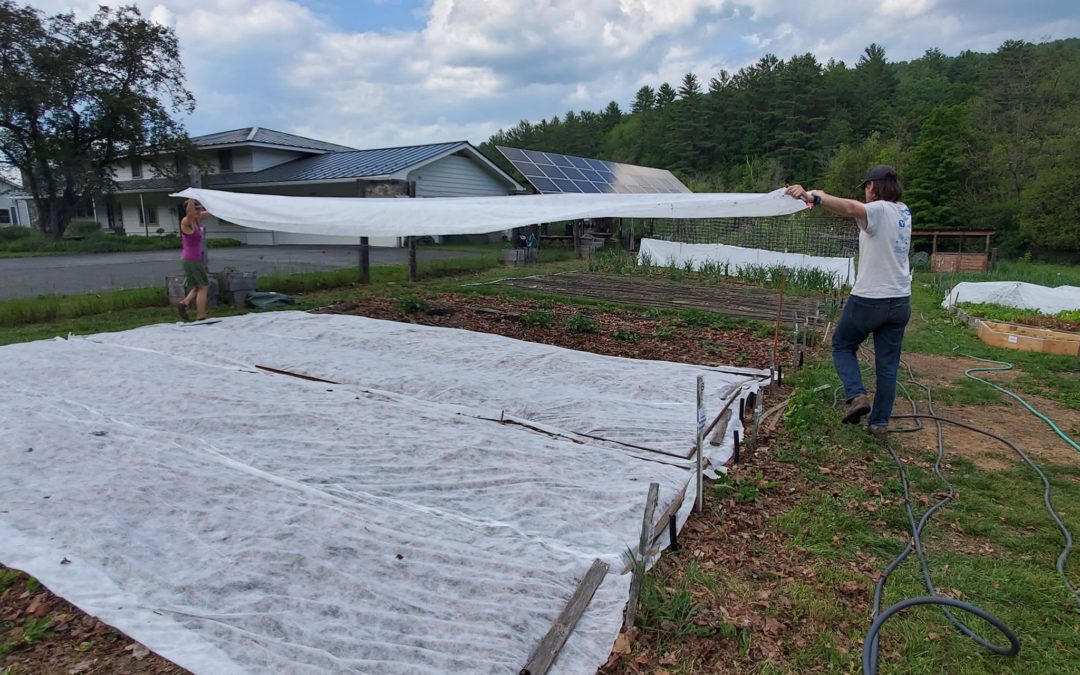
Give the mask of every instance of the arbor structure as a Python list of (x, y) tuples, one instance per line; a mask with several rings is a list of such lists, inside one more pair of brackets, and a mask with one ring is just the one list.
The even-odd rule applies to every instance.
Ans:
[(135, 5), (114, 9), (102, 7), (88, 19), (79, 22), (71, 12), (45, 17), (37, 8), (19, 6), (11, 0), (0, 0), (0, 158), (20, 171), (26, 189), (32, 197), (40, 230), (53, 238), (61, 237), (76, 212), (90, 203), (96, 193), (108, 192), (113, 184), (112, 168), (118, 160), (142, 155), (163, 174), (179, 173), (184, 166), (174, 155), (187, 149), (184, 126), (172, 116), (194, 110), (194, 97), (186, 90), (177, 40), (172, 29), (143, 18)]

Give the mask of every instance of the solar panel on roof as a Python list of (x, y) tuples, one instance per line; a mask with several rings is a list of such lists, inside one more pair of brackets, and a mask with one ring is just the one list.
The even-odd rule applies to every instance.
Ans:
[(528, 181), (541, 193), (558, 193), (560, 191), (554, 182), (546, 178), (540, 177), (527, 177)]
[(509, 159), (526, 160), (527, 156), (524, 151), (514, 148), (506, 148), (503, 154)]
[(538, 192), (546, 194), (561, 193), (686, 193), (691, 192), (667, 170), (552, 153), (497, 146), (498, 149)]
[(559, 168), (554, 166), (541, 164), (536, 166), (544, 173), (545, 176), (554, 179), (565, 179), (565, 175)]
[(567, 167), (563, 166), (562, 169), (564, 174), (569, 178), (573, 180), (585, 180), (585, 178), (579, 170), (575, 168), (571, 167)]

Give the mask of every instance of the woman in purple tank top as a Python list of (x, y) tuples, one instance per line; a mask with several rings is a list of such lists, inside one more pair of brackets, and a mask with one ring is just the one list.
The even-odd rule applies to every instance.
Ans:
[(209, 287), (209, 278), (205, 257), (205, 229), (200, 222), (210, 214), (194, 198), (185, 201), (185, 215), (181, 221), (182, 264), (186, 279), (185, 288), (191, 287), (191, 289), (178, 305), (178, 310), (183, 320), (190, 320), (189, 312), (190, 304), (194, 300), (196, 308), (196, 320), (206, 320), (206, 310)]

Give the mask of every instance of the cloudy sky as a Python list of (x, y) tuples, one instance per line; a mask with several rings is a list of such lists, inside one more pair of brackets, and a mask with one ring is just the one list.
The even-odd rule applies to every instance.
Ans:
[[(694, 72), (705, 83), (722, 68), (732, 72), (771, 52), (783, 58), (811, 51), (823, 62), (832, 57), (852, 65), (869, 42), (883, 44), (890, 60), (908, 60), (935, 46), (952, 56), (963, 50), (994, 51), (1005, 39), (1043, 40), (1080, 36), (1080, 17), (1072, 0), (808, 0), (799, 3), (763, 0), (135, 0), (143, 14), (176, 29), (189, 84), (198, 109), (184, 122), (192, 135), (257, 125), (363, 148), (463, 140), (480, 143), (499, 129), (580, 109), (599, 110), (613, 99), (626, 111), (637, 88), (669, 82), (675, 87), (686, 72)], [(83, 17), (100, 4), (132, 4), (99, 0), (32, 0), (29, 4), (50, 14), (72, 8)]]

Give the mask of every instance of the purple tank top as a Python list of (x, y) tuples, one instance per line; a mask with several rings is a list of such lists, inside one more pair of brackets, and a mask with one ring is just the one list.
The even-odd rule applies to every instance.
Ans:
[(191, 234), (186, 234), (181, 231), (182, 249), (181, 259), (185, 260), (202, 260), (202, 240), (204, 236), (204, 229), (200, 226), (196, 225), (194, 232)]

